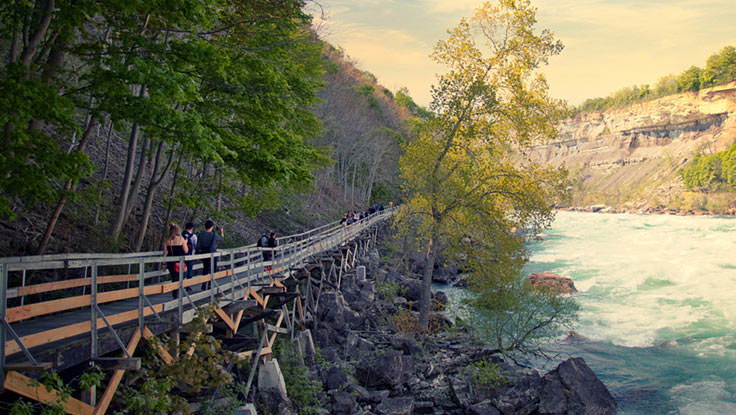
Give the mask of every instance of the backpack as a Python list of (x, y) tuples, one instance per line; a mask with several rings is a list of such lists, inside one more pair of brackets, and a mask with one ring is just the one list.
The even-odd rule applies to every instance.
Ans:
[(264, 234), (261, 237), (259, 240), (257, 245), (260, 247), (268, 247), (269, 245), (269, 240), (268, 236)]
[(192, 236), (193, 238), (194, 234), (187, 231), (183, 231), (185, 232), (182, 232), (182, 236), (186, 241), (187, 246), (189, 255), (193, 255), (194, 253), (194, 249), (195, 247), (192, 241)]

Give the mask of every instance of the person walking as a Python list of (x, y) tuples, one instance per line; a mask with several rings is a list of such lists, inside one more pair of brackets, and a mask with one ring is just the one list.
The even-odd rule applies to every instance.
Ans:
[[(270, 230), (267, 229), (259, 238), (257, 242), (256, 246), (262, 248), (262, 255), (264, 263), (271, 260), (271, 251), (267, 249), (269, 244), (269, 240)], [(266, 270), (268, 271), (270, 267), (266, 265)]]
[[(185, 226), (185, 230), (182, 232), (182, 236), (186, 241), (187, 246), (189, 255), (194, 255), (197, 244), (197, 236), (194, 232), (194, 225), (192, 222), (188, 222)], [(186, 266), (186, 274), (185, 278), (189, 279), (192, 277), (194, 261), (190, 260), (185, 262)], [(186, 288), (186, 292), (191, 292), (190, 286)]]
[[(273, 257), (274, 250), (278, 245), (278, 243), (275, 232), (271, 232), (268, 239), (268, 247), (272, 249), (269, 251), (269, 255)], [(269, 266), (267, 270), (270, 272), (271, 271), (271, 267)]]
[[(224, 232), (222, 227), (218, 227), (219, 235), (216, 231), (214, 222), (211, 220), (207, 220), (204, 225), (205, 230), (197, 234), (197, 254), (208, 253), (216, 253), (218, 245), (224, 241)], [(214, 263), (212, 263), (211, 258), (202, 258), (203, 270), (203, 275), (212, 274), (216, 271), (217, 267), (218, 258), (214, 257)], [(211, 281), (202, 283), (201, 290), (207, 290), (211, 288)]]
[[(177, 224), (170, 224), (168, 236), (164, 243), (163, 250), (163, 256), (181, 256), (188, 253), (188, 247), (185, 239), (181, 235), (181, 230)], [(180, 269), (180, 261), (171, 261), (166, 263), (172, 282), (179, 281)], [(178, 298), (178, 290), (172, 291), (173, 298)], [(181, 270), (185, 272), (187, 270)]]

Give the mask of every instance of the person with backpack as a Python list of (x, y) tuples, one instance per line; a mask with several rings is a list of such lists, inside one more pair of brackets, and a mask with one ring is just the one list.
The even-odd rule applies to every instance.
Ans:
[[(191, 221), (185, 224), (185, 229), (182, 233), (182, 237), (185, 239), (188, 249), (189, 255), (194, 255), (197, 244), (197, 236), (194, 232), (194, 225)], [(186, 266), (186, 274), (185, 278), (189, 280), (192, 276), (194, 260), (190, 260), (185, 262)], [(191, 291), (190, 287), (186, 287), (187, 292)]]
[[(163, 256), (182, 256), (188, 253), (188, 247), (185, 240), (181, 235), (181, 231), (178, 225), (172, 223), (169, 227), (169, 233), (167, 238), (164, 243), (163, 250)], [(180, 269), (180, 261), (171, 261), (166, 263), (167, 268), (170, 274), (172, 282), (179, 281)], [(172, 293), (174, 299), (178, 298), (178, 290), (173, 290)], [(186, 273), (186, 269), (180, 271)]]
[[(224, 232), (221, 226), (219, 229), (219, 234), (215, 232), (215, 223), (211, 220), (207, 220), (204, 225), (205, 230), (197, 234), (197, 247), (196, 252), (197, 254), (210, 253), (215, 253), (217, 250), (218, 244), (224, 242)], [(212, 274), (216, 271), (217, 267), (218, 258), (214, 257), (214, 265), (212, 262), (210, 257), (201, 259), (203, 266), (203, 275)], [(207, 290), (211, 288), (211, 281), (202, 283), (201, 290)]]
[[(268, 247), (269, 240), (270, 230), (267, 229), (259, 238), (257, 242), (256, 247), (264, 248)], [(262, 251), (263, 261), (270, 261), (271, 257), (271, 252), (265, 249)]]
[[(267, 246), (272, 249), (268, 252), (270, 256), (272, 256), (274, 251), (273, 248), (276, 248), (278, 245), (278, 241), (277, 241), (275, 232), (271, 232), (268, 238)], [(267, 270), (271, 272), (271, 267), (269, 266)]]

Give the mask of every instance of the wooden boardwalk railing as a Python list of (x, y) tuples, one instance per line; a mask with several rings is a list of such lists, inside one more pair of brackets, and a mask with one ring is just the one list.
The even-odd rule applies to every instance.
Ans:
[[(14, 370), (42, 370), (54, 366), (62, 368), (78, 363), (74, 357), (48, 362), (38, 356), (62, 355), (66, 343), (82, 341), (89, 346), (88, 360), (98, 360), (103, 355), (119, 348), (129, 360), (139, 339), (153, 336), (147, 325), (164, 322), (168, 329), (181, 327), (193, 319), (199, 306), (217, 303), (219, 309), (251, 295), (254, 299), (264, 301), (253, 288), (264, 281), (280, 284), (272, 276), (286, 274), (304, 264), (308, 259), (333, 250), (390, 217), (394, 210), (386, 209), (348, 226), (336, 222), (302, 233), (278, 238), (279, 246), (273, 249), (248, 246), (221, 250), (216, 253), (163, 258), (161, 251), (126, 254), (64, 254), (0, 258), (0, 386), (18, 391), (19, 374)], [(194, 261), (194, 271), (203, 268), (199, 261), (209, 258), (212, 263), (218, 258), (218, 271), (184, 280), (184, 272), (180, 270), (179, 281), (169, 282), (169, 273), (162, 263), (178, 260), (183, 271), (185, 262)], [(105, 413), (111, 394), (102, 409), (84, 405), (80, 413)], [(236, 333), (240, 317), (235, 320), (219, 311), (220, 316)], [(32, 279), (42, 276), (47, 281), (52, 274), (57, 281), (33, 283)], [(263, 250), (272, 250), (272, 261), (263, 260)], [(123, 341), (122, 326), (130, 338), (127, 342)], [(211, 288), (203, 290), (199, 286), (209, 281)], [(178, 299), (169, 295), (175, 291), (179, 293)], [(103, 342), (100, 337), (103, 332), (108, 333)]]

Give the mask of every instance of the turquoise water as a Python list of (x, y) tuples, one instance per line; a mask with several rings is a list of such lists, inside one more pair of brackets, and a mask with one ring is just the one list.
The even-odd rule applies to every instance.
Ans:
[(663, 215), (611, 215), (560, 211), (551, 228), (542, 235), (542, 240), (530, 244), (531, 256), (526, 272), (549, 271), (572, 278), (579, 292), (576, 297), (581, 306), (579, 324), (574, 328), (579, 337), (565, 339), (549, 347), (562, 358), (572, 355), (583, 357), (608, 387), (618, 402), (620, 414), (736, 414), (736, 219), (720, 217), (682, 217)]

